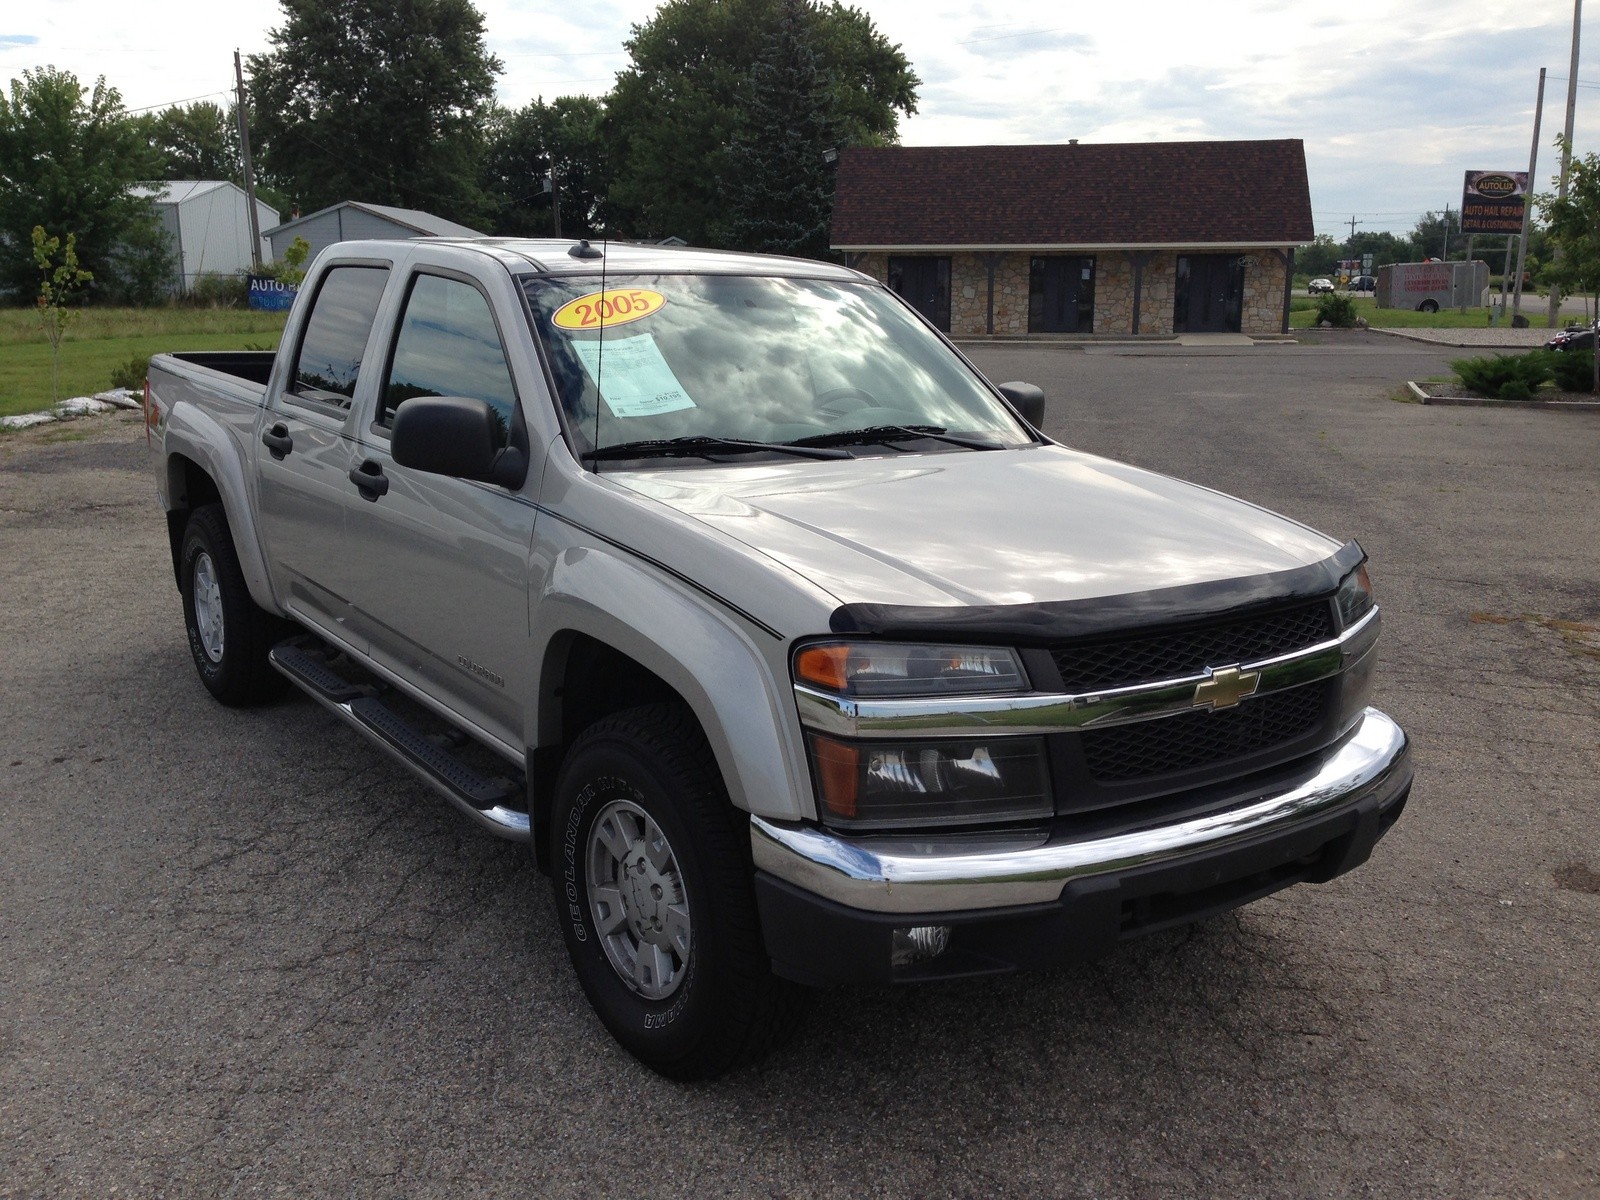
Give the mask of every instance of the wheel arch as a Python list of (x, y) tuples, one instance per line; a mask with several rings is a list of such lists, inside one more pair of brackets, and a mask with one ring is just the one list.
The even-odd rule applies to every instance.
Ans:
[(255, 603), (270, 612), (278, 612), (255, 523), (240, 448), (223, 425), (191, 404), (178, 404), (172, 410), (164, 437), (165, 469), (160, 478), (176, 579), (183, 531), (193, 510), (207, 503), (221, 503), (245, 581)]
[(621, 709), (665, 701), (682, 702), (694, 716), (708, 742), (732, 802), (737, 808), (780, 819), (797, 819), (811, 814), (810, 785), (786, 679), (777, 680), (758, 640), (771, 637), (705, 599), (609, 550), (585, 550), (563, 554), (552, 583), (534, 607), (535, 661), (540, 665), (529, 728), (530, 814), (537, 834), (565, 748), (591, 722)]

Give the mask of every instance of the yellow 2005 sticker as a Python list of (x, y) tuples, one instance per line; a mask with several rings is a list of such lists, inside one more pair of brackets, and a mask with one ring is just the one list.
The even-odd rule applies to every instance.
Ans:
[(628, 323), (653, 314), (665, 306), (666, 300), (662, 294), (651, 290), (639, 289), (609, 290), (587, 294), (566, 303), (553, 314), (552, 321), (559, 328), (574, 330), (594, 330)]

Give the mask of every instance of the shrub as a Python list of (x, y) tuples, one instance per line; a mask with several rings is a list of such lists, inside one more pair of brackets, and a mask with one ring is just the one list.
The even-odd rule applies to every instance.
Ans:
[(1540, 352), (1522, 354), (1502, 354), (1484, 358), (1469, 358), (1454, 360), (1450, 364), (1468, 390), (1475, 394), (1509, 400), (1526, 400), (1543, 383), (1551, 377), (1550, 355)]
[(1337, 328), (1353, 328), (1356, 324), (1356, 310), (1353, 300), (1348, 296), (1335, 293), (1329, 293), (1322, 296), (1317, 303), (1317, 324), (1328, 323)]
[(1594, 352), (1570, 352), (1545, 352), (1548, 363), (1550, 375), (1561, 390), (1575, 392), (1588, 392), (1593, 391)]
[(243, 273), (227, 274), (209, 272), (200, 274), (184, 299), (186, 303), (197, 307), (216, 308), (244, 307), (248, 299), (248, 282)]
[(111, 375), (111, 387), (116, 388), (123, 388), (133, 391), (142, 391), (147, 376), (150, 359), (150, 355), (135, 355), (126, 362), (113, 368)]

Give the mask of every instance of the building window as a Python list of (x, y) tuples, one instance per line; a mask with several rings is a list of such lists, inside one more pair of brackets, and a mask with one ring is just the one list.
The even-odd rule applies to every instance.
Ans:
[(1091, 256), (1033, 256), (1030, 265), (1029, 332), (1089, 332), (1093, 330), (1095, 259)]
[(941, 331), (948, 333), (951, 327), (951, 261), (949, 257), (925, 256), (890, 256), (888, 260), (888, 286)]

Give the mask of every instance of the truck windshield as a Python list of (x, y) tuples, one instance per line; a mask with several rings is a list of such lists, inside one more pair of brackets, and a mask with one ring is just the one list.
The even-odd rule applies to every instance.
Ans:
[[(655, 446), (700, 447), (710, 454), (762, 451), (748, 443), (848, 446), (851, 454), (991, 448), (1028, 444), (1034, 439), (949, 349), (888, 293), (872, 285), (797, 278), (703, 275), (607, 276), (603, 293), (599, 277), (524, 280), (538, 335), (545, 345), (568, 429), (580, 455), (626, 459), (629, 444), (640, 445), (642, 459)], [(674, 453), (662, 461), (681, 462), (685, 456)]]

